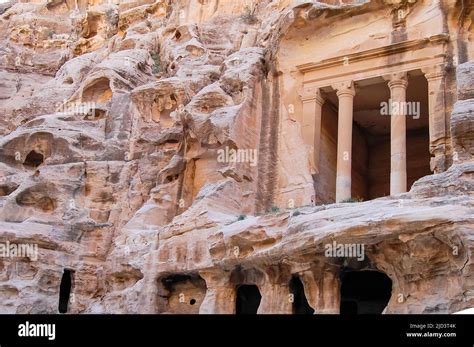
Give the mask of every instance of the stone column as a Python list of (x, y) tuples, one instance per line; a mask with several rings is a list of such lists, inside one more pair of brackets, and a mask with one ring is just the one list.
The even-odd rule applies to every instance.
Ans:
[(261, 271), (266, 275), (263, 284), (259, 285), (259, 289), (261, 292), (262, 298), (257, 313), (260, 314), (292, 314), (293, 306), (289, 285), (291, 278), (291, 273), (289, 268), (285, 266), (271, 266)]
[(352, 81), (334, 85), (333, 88), (337, 90), (337, 95), (339, 100), (338, 119), (338, 134), (337, 157), (336, 199), (336, 202), (351, 198), (351, 172), (352, 150), (352, 137), (353, 115), (353, 102), (355, 94), (355, 88)]
[(199, 271), (201, 277), (205, 280), (207, 288), (205, 297), (200, 307), (199, 312), (201, 314), (235, 314), (236, 308), (236, 290), (234, 285), (230, 281), (230, 271), (219, 270), (217, 269)]
[(290, 293), (289, 283), (281, 284), (283, 283), (267, 283), (260, 287), (262, 297), (257, 313), (260, 314), (292, 314), (292, 305)]
[(323, 267), (314, 266), (311, 270), (304, 271), (300, 275), (303, 284), (306, 297), (309, 305), (315, 310), (314, 314), (340, 314), (340, 292), (339, 269), (332, 267)]
[(312, 173), (319, 173), (320, 142), (321, 132), (321, 127), (322, 107), (325, 101), (322, 96), (319, 88), (305, 88), (301, 94), (301, 98), (303, 105), (302, 130), (302, 135), (304, 143), (310, 146), (310, 151), (311, 155), (310, 160)]
[(429, 120), (430, 152), (432, 156), (430, 164), (431, 170), (437, 174), (446, 170), (446, 148), (447, 128), (445, 92), (445, 70), (443, 66), (434, 66), (427, 68), (423, 68), (422, 71), (424, 73), (428, 83), (428, 96)]
[(407, 190), (407, 174), (406, 151), (406, 116), (405, 112), (407, 81), (407, 76), (405, 72), (401, 74), (395, 74), (391, 76), (388, 85), (390, 89), (391, 99), (389, 104), (394, 107), (390, 107), (391, 127), (391, 162), (390, 185), (390, 194), (394, 195), (406, 192)]

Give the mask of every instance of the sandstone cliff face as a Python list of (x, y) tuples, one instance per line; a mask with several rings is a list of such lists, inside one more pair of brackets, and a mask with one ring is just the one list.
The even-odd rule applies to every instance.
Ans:
[[(257, 285), (261, 298), (257, 313), (294, 313), (292, 278), (300, 279), (308, 305), (317, 313), (338, 313), (341, 305), (341, 284), (344, 271), (377, 271), (386, 274), (393, 285), (384, 313), (449, 313), (474, 306), (474, 72), (472, 37), (472, 4), (461, 8), (457, 1), (295, 1), (141, 0), (131, 1), (72, 0), (32, 1), (1, 4), (0, 11), (0, 113), (0, 242), (38, 245), (37, 257), (0, 257), (0, 313), (56, 313), (65, 269), (72, 279), (68, 313), (236, 313), (237, 289), (242, 285)], [(302, 106), (293, 101), (301, 79), (294, 67), (307, 55), (324, 62), (324, 49), (337, 56), (390, 44), (438, 36), (432, 23), (448, 37), (445, 45), (446, 67), (446, 135), (430, 144), (433, 172), (415, 181), (408, 193), (352, 203), (322, 203), (318, 200), (332, 181), (319, 184), (300, 130)], [(326, 256), (326, 245), (334, 243), (364, 245), (364, 260)], [(368, 22), (372, 33), (356, 42), (343, 41), (365, 26)], [(229, 160), (229, 152), (245, 156), (244, 160)], [(409, 19), (394, 19), (402, 9)], [(308, 33), (324, 30), (308, 40)], [(325, 168), (335, 166), (329, 158)]]

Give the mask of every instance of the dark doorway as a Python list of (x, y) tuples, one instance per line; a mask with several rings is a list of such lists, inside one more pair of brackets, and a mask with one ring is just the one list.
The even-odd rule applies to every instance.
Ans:
[(376, 271), (343, 271), (341, 274), (341, 301), (340, 314), (381, 314), (388, 303), (391, 296), (392, 282), (388, 276), (383, 273)]
[(236, 310), (236, 314), (256, 314), (261, 300), (261, 295), (259, 290), (256, 285), (242, 285), (237, 288)]
[(67, 269), (65, 269), (61, 280), (60, 286), (59, 301), (59, 305), (58, 309), (59, 313), (67, 313), (71, 290), (72, 282), (72, 271)]
[(305, 295), (304, 288), (303, 284), (298, 276), (293, 276), (290, 282), (290, 290), (293, 295), (293, 314), (314, 314), (314, 309), (309, 305)]

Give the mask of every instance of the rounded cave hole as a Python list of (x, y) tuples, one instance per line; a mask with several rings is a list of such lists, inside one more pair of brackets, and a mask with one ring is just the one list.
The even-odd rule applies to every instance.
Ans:
[(179, 178), (179, 174), (175, 174), (177, 175), (169, 175), (165, 177), (164, 183), (170, 183), (178, 179)]
[(62, 82), (65, 84), (72, 84), (74, 83), (73, 78), (69, 76), (70, 77), (68, 77)]
[(392, 280), (385, 274), (378, 271), (363, 271), (343, 270), (340, 275), (341, 285), (341, 300), (340, 313), (345, 315), (362, 314), (381, 314), (390, 300), (392, 288)]
[(38, 208), (45, 212), (51, 212), (55, 210), (56, 205), (54, 200), (49, 197), (45, 196), (39, 199), (36, 205)]
[(27, 155), (23, 163), (24, 166), (30, 168), (36, 168), (41, 165), (44, 161), (44, 155), (34, 150), (31, 150)]
[(16, 203), (20, 206), (31, 207), (42, 211), (48, 213), (53, 212), (56, 208), (57, 203), (55, 199), (50, 197), (49, 194), (52, 189), (50, 186), (35, 186), (27, 189), (19, 193), (15, 198)]
[(93, 108), (89, 110), (88, 111), (83, 118), (83, 120), (97, 120), (104, 119), (106, 115), (106, 110), (95, 108)]
[(191, 304), (189, 305), (195, 305), (196, 303), (196, 299), (191, 299), (189, 303)]
[(19, 186), (19, 184), (12, 182), (8, 182), (10, 183), (1, 184), (0, 187), (0, 196), (7, 196), (14, 192)]
[(101, 77), (91, 82), (87, 87), (85, 87), (82, 93), (82, 103), (105, 103), (109, 101), (112, 97), (113, 93), (110, 84), (110, 80), (106, 77)]

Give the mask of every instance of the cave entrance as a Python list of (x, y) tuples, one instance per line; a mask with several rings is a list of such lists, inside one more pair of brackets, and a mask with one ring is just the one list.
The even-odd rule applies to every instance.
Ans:
[(341, 299), (340, 314), (381, 314), (387, 305), (391, 297), (392, 283), (391, 279), (385, 274), (377, 271), (348, 271), (344, 270), (341, 274)]
[(306, 297), (303, 284), (298, 276), (292, 276), (290, 283), (290, 291), (293, 296), (293, 304), (292, 302), (293, 310), (293, 314), (314, 314), (314, 310), (309, 304)]
[(261, 295), (259, 290), (256, 285), (242, 285), (237, 288), (236, 309), (236, 314), (256, 314), (261, 301)]
[(31, 150), (27, 155), (23, 163), (23, 164), (25, 167), (36, 168), (42, 164), (44, 160), (44, 158), (43, 154), (39, 153), (34, 150)]
[(204, 300), (207, 289), (205, 281), (197, 274), (175, 274), (162, 279), (161, 282), (165, 290), (166, 295), (162, 296), (162, 298), (166, 298), (163, 308), (161, 311), (165, 313), (180, 314), (198, 314), (201, 304)]
[(67, 313), (71, 290), (72, 284), (72, 279), (73, 271), (71, 270), (65, 269), (63, 273), (62, 278), (60, 283), (59, 300), (59, 304), (58, 309), (59, 313)]

